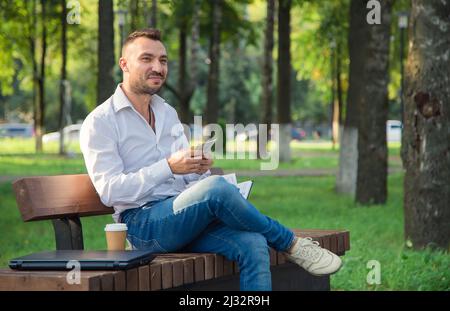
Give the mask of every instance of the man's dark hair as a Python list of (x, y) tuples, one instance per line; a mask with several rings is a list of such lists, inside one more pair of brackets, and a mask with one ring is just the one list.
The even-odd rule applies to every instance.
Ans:
[(143, 37), (153, 40), (157, 41), (161, 41), (161, 34), (160, 30), (151, 28), (146, 28), (148, 29), (143, 29), (135, 31), (128, 35), (128, 36), (125, 40), (122, 47), (122, 52), (126, 46), (138, 38)]

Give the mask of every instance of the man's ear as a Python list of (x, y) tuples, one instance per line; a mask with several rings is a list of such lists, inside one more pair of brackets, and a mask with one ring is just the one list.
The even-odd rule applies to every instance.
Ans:
[(127, 62), (125, 58), (123, 57), (122, 56), (119, 60), (119, 65), (123, 72), (127, 72), (129, 71), (127, 66)]

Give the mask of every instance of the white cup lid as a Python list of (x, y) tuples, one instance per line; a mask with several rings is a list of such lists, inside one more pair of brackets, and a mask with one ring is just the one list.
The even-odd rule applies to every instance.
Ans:
[(106, 225), (104, 230), (107, 231), (126, 231), (128, 229), (126, 224), (124, 223), (115, 223), (113, 224), (108, 224)]

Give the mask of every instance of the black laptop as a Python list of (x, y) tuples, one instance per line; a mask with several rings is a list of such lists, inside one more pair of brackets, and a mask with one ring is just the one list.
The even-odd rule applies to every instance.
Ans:
[(72, 270), (79, 261), (81, 270), (123, 270), (150, 263), (156, 257), (153, 252), (142, 250), (118, 251), (97, 251), (75, 250), (59, 250), (55, 251), (51, 251), (35, 253), (10, 260), (9, 265), (11, 269), (28, 270)]

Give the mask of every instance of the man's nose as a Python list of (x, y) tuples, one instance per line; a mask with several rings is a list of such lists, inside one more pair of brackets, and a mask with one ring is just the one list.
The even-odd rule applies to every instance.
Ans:
[(161, 73), (163, 68), (163, 67), (160, 62), (161, 61), (157, 60), (152, 63), (152, 71), (154, 72)]

